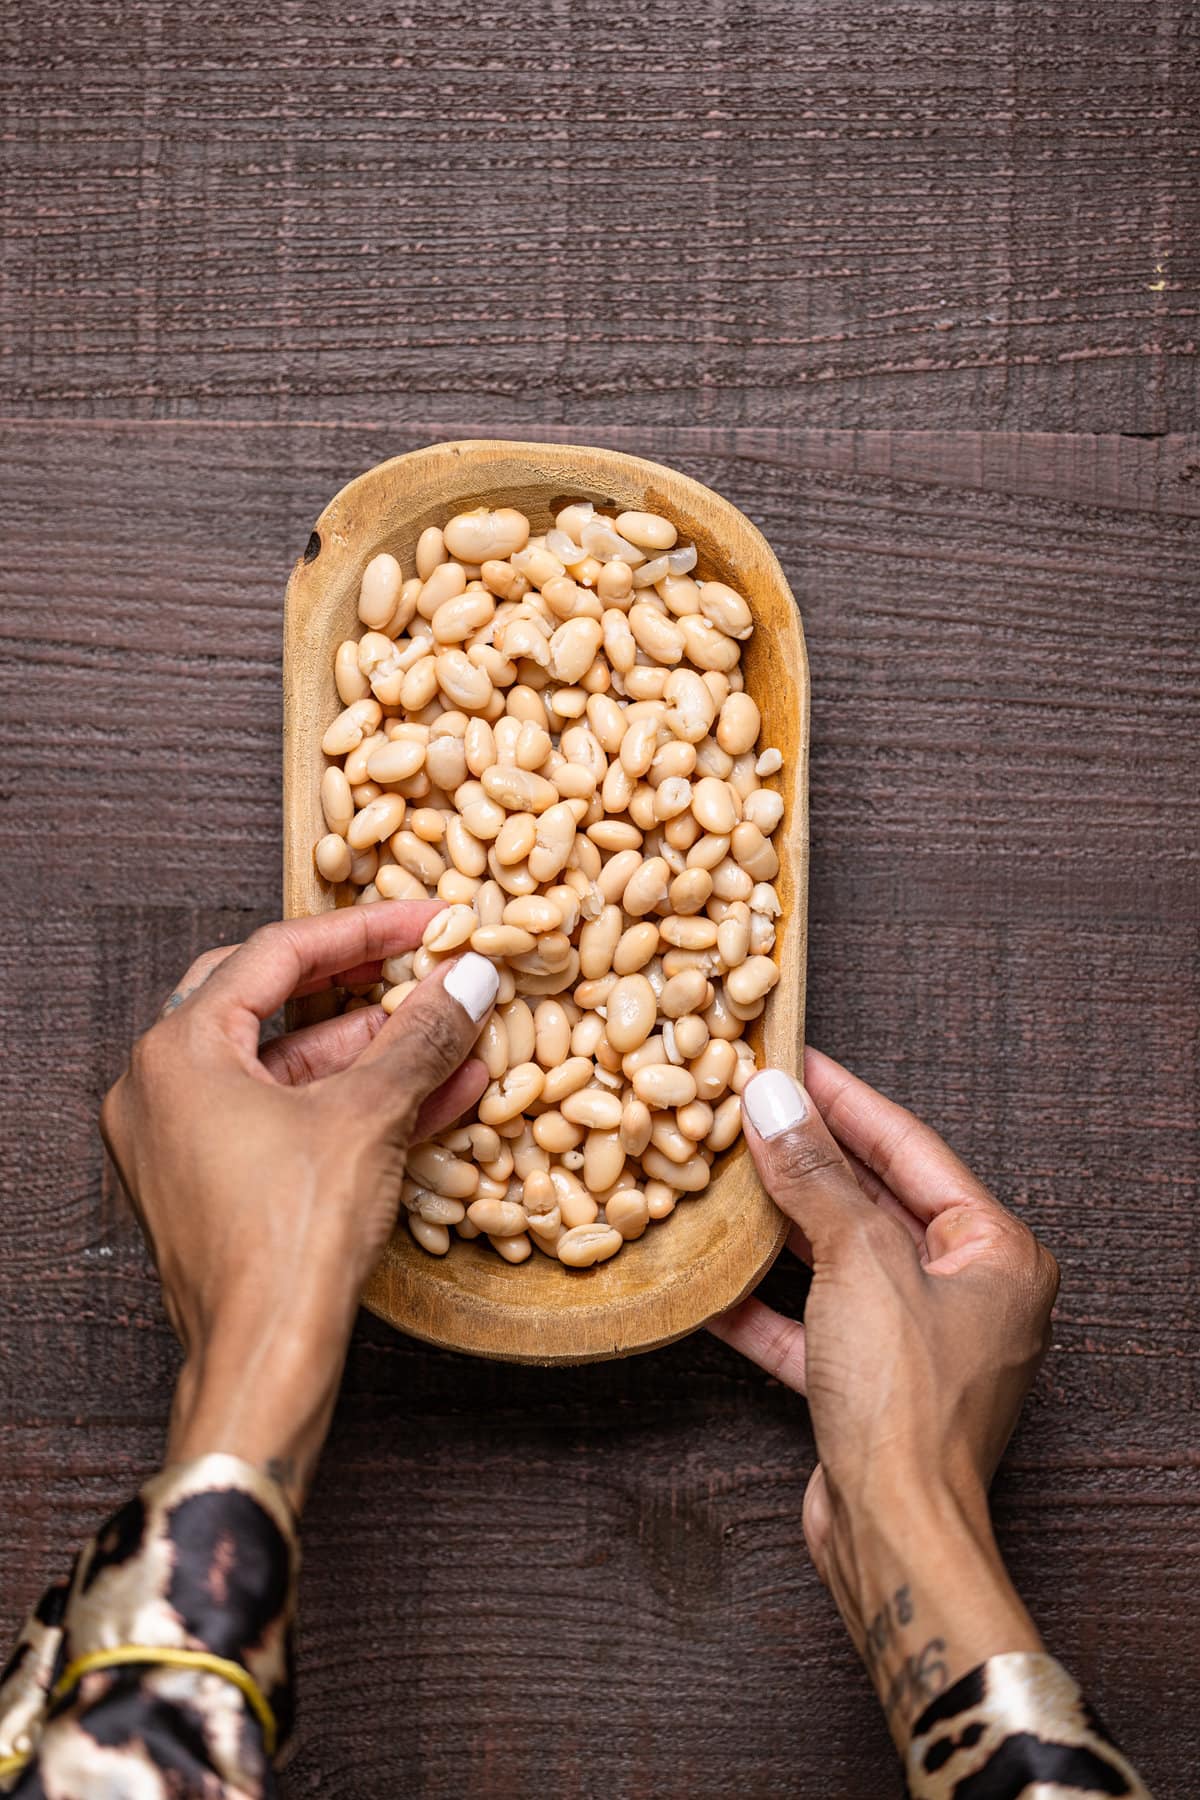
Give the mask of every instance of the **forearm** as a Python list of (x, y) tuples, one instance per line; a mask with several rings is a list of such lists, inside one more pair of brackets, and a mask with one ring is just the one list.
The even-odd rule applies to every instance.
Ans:
[(983, 1494), (964, 1501), (945, 1490), (896, 1481), (892, 1495), (868, 1508), (835, 1514), (829, 1575), (831, 1590), (877, 1692), (898, 1750), (906, 1752), (913, 1723), (930, 1702), (990, 1656), (1017, 1651), (1040, 1652), (1042, 1640), (1010, 1581), (995, 1544)]
[(1050, 1656), (1007, 1574), (994, 1539), (983, 1490), (964, 1497), (897, 1482), (891, 1502), (834, 1518), (829, 1585), (870, 1675), (906, 1768), (911, 1800), (948, 1800), (967, 1792), (1029, 1796), (1057, 1783), (1079, 1793), (1081, 1800), (1120, 1792), (1129, 1800), (1151, 1800), (1135, 1771), (1105, 1731), (1071, 1676)]
[(236, 1456), (278, 1481), (298, 1515), (303, 1506), (332, 1419), (351, 1322), (339, 1316), (317, 1323), (267, 1331), (239, 1330), (216, 1335), (202, 1353), (189, 1358), (181, 1372), (171, 1412), (166, 1459), (169, 1465), (216, 1452)]

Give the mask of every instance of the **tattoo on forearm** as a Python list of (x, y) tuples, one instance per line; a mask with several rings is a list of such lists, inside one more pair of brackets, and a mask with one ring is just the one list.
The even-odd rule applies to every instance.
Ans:
[(182, 990), (175, 990), (168, 998), (161, 1009), (161, 1014), (166, 1015), (181, 1005), (186, 996)]
[[(948, 1669), (944, 1659), (946, 1642), (940, 1637), (931, 1637), (917, 1653), (903, 1653), (900, 1641), (901, 1635), (915, 1621), (916, 1609), (910, 1586), (905, 1583), (885, 1601), (868, 1626), (863, 1652), (866, 1666), (880, 1694), (885, 1713), (889, 1718), (899, 1707), (909, 1716), (926, 1706), (947, 1685)], [(899, 1656), (899, 1662), (892, 1668), (892, 1652)]]

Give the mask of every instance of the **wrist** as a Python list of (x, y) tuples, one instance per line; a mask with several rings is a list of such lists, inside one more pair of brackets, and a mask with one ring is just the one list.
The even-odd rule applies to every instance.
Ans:
[(178, 1379), (168, 1431), (167, 1461), (179, 1462), (216, 1452), (238, 1456), (279, 1481), (298, 1513), (307, 1494), (333, 1412), (345, 1352), (339, 1336), (335, 1349), (308, 1332), (274, 1332), (265, 1335), (217, 1334), (186, 1361)]
[(858, 1643), (881, 1580), (900, 1568), (924, 1561), (933, 1545), (940, 1559), (967, 1557), (991, 1541), (986, 1491), (979, 1484), (952, 1485), (940, 1479), (929, 1480), (907, 1467), (878, 1466), (850, 1492), (826, 1480), (829, 1522), (822, 1572), (848, 1626)]
[(993, 1654), (1041, 1649), (1041, 1640), (1006, 1571), (992, 1532), (985, 1488), (973, 1478), (954, 1484), (927, 1481), (899, 1469), (872, 1484), (873, 1492), (853, 1498), (831, 1493), (831, 1524), (822, 1572), (879, 1696), (897, 1746), (904, 1750), (913, 1724), (932, 1699)]
[(830, 1523), (822, 1573), (861, 1654), (880, 1590), (895, 1578), (927, 1563), (932, 1553), (940, 1564), (957, 1564), (976, 1553), (980, 1540), (979, 1509), (971, 1495), (963, 1496), (941, 1484), (924, 1481), (898, 1471), (850, 1495), (829, 1485)]

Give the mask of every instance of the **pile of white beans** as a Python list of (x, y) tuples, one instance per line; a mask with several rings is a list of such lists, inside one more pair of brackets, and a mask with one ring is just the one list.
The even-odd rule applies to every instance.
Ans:
[(762, 783), (782, 767), (779, 750), (759, 750), (760, 710), (743, 688), (739, 648), (754, 629), (747, 601), (723, 582), (693, 578), (698, 556), (665, 517), (637, 511), (608, 517), (582, 501), (566, 507), (541, 537), (518, 510), (479, 508), (421, 532), (412, 578), (385, 552), (366, 565), (357, 608), (364, 633), (339, 645), (334, 674), (343, 709), (325, 732), (321, 800), (328, 832), (315, 846), (316, 867), (342, 904), (437, 895), (447, 902), (416, 951), (385, 963), (383, 984), (354, 992), (346, 1004), (396, 1008), (441, 959), (470, 948), (497, 961), (500, 993), (476, 1047), (491, 1076), (474, 1121), (410, 1150), (401, 1201), (413, 1239), (434, 1256), (481, 1234), (511, 1264), (540, 1251), (573, 1269), (604, 1261), (707, 1184), (711, 1163), (740, 1133), (740, 1094), (755, 1065), (742, 1035), (776, 982), (777, 855), (769, 841), (783, 814), (782, 796)]

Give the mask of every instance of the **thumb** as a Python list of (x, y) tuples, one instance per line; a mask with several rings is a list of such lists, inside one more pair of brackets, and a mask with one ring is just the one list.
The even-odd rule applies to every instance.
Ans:
[(829, 1255), (842, 1235), (872, 1215), (873, 1210), (839, 1148), (805, 1089), (789, 1073), (771, 1068), (755, 1074), (742, 1093), (742, 1111), (746, 1137), (765, 1188), (778, 1206), (797, 1223), (818, 1256)]
[(406, 1144), (420, 1105), (449, 1079), (468, 1057), (499, 989), (499, 973), (489, 958), (469, 952), (431, 973), (407, 996), (350, 1071), (341, 1079), (354, 1082), (356, 1107), (370, 1107), (389, 1135), (401, 1134)]

